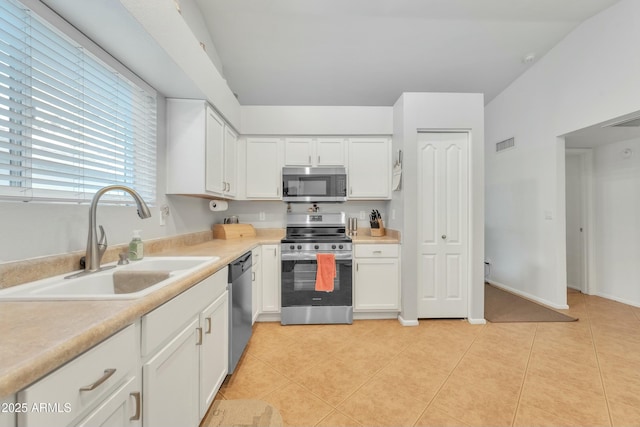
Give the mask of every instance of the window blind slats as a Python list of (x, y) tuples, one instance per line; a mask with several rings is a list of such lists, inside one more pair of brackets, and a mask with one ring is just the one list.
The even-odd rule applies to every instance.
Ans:
[[(156, 97), (123, 77), (14, 0), (0, 2), (0, 198), (27, 200), (89, 201), (96, 191), (106, 185), (123, 184), (135, 188), (149, 204), (155, 203), (156, 145)], [(130, 195), (109, 192), (102, 200), (131, 203)]]

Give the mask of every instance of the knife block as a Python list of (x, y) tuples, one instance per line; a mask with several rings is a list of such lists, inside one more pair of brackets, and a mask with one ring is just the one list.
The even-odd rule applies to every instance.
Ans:
[(382, 220), (378, 220), (379, 228), (372, 228), (370, 229), (372, 238), (373, 237), (380, 237), (385, 236), (385, 229)]

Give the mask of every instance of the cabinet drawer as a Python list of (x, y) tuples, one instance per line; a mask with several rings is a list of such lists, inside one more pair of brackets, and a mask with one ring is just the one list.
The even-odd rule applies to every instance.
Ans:
[(382, 257), (386, 258), (399, 256), (399, 245), (395, 244), (355, 244), (355, 257), (360, 258)]
[[(18, 393), (17, 401), (28, 405), (29, 411), (18, 415), (18, 426), (32, 426), (45, 425), (53, 427), (67, 425), (84, 411), (104, 398), (129, 374), (137, 367), (139, 342), (135, 325), (131, 325), (68, 363), (39, 381)], [(38, 410), (31, 410), (35, 403)]]
[(226, 267), (179, 295), (142, 317), (142, 331), (141, 348), (142, 356), (146, 357), (172, 336), (189, 321), (193, 318), (194, 314), (201, 310), (208, 304), (213, 301), (226, 290), (228, 278), (228, 268)]

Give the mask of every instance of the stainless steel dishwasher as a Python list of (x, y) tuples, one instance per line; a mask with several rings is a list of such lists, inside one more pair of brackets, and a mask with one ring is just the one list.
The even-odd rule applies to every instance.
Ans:
[(247, 252), (229, 264), (229, 274), (228, 278), (229, 288), (229, 361), (228, 374), (232, 374), (252, 334), (252, 282), (251, 278), (252, 260), (252, 252)]

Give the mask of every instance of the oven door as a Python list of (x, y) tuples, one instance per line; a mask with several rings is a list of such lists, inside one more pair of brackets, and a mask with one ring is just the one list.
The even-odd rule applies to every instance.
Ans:
[(306, 259), (302, 260), (283, 260), (281, 276), (281, 301), (282, 307), (309, 306), (352, 306), (352, 260), (336, 259), (336, 277), (334, 281), (334, 288), (333, 292), (315, 291), (317, 264), (316, 259)]

